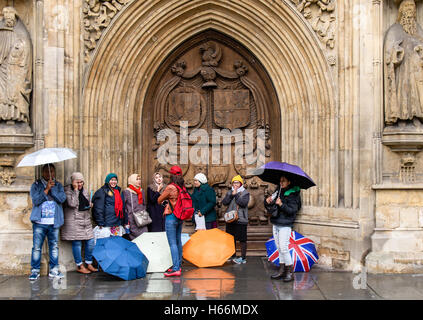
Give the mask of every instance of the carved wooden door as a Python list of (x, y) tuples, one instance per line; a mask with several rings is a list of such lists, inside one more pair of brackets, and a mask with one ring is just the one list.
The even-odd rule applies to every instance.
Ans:
[[(214, 187), (217, 195), (217, 210), (220, 227), (224, 225), (223, 216), (225, 209), (221, 202), (231, 185), (231, 179), (238, 174), (244, 178), (245, 186), (250, 191), (248, 241), (249, 254), (263, 254), (264, 242), (271, 233), (271, 226), (264, 212), (264, 195), (269, 193), (274, 187), (251, 175), (251, 170), (266, 162), (280, 159), (280, 111), (273, 86), (263, 67), (247, 49), (234, 40), (214, 31), (208, 31), (191, 39), (179, 47), (164, 61), (154, 77), (148, 92), (143, 114), (143, 137), (142, 168), (144, 184), (151, 183), (150, 178), (154, 172), (159, 171), (167, 178), (170, 167), (177, 163), (182, 169), (188, 190), (192, 193), (193, 177), (201, 171), (208, 177), (209, 184)], [(239, 133), (240, 140), (234, 137), (229, 141), (217, 135), (225, 133)], [(241, 151), (242, 157), (237, 157)]]

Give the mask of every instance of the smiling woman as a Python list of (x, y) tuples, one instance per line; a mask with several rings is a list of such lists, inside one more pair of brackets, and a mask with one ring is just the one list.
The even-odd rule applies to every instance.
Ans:
[(110, 229), (111, 236), (115, 236), (117, 235), (122, 236), (124, 233), (123, 226), (128, 229), (128, 217), (124, 209), (124, 199), (121, 193), (121, 189), (118, 185), (118, 178), (115, 173), (111, 173), (106, 176), (105, 183), (100, 189), (96, 191), (93, 197), (93, 209), (92, 209), (94, 220), (100, 229), (105, 227)]

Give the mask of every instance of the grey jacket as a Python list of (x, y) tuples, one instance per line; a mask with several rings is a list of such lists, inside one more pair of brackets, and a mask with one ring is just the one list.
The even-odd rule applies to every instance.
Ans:
[(136, 193), (128, 188), (122, 192), (125, 198), (125, 204), (124, 209), (128, 217), (128, 221), (130, 226), (130, 232), (129, 236), (130, 240), (135, 239), (143, 233), (148, 231), (148, 226), (139, 227), (137, 226), (134, 218), (133, 213), (139, 211), (146, 210), (145, 202), (146, 200), (144, 191), (142, 191), (143, 200), (143, 204), (138, 204), (138, 197)]
[[(94, 238), (91, 217), (91, 210), (81, 211), (78, 210), (79, 204), (79, 190), (73, 190), (72, 186), (66, 186), (64, 190), (65, 190), (67, 200), (64, 206), (64, 224), (61, 229), (61, 240), (88, 240)], [(87, 189), (83, 189), (83, 194), (88, 201), (89, 198)]]
[(237, 205), (238, 207), (238, 213), (239, 219), (235, 222), (233, 223), (242, 224), (248, 224), (248, 205), (250, 197), (249, 191), (245, 190), (235, 195), (236, 196), (232, 195), (232, 190), (229, 190), (226, 195), (222, 201), (222, 205), (228, 206), (226, 210), (226, 212), (234, 210), (237, 210)]

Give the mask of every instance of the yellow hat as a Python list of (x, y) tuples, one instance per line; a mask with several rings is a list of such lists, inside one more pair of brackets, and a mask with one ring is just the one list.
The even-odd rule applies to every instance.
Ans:
[(239, 175), (238, 175), (234, 177), (231, 182), (232, 184), (234, 181), (238, 181), (242, 184), (244, 183), (242, 177)]

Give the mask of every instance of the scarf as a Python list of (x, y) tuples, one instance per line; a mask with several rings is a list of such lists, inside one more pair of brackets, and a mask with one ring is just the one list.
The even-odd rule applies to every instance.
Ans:
[[(242, 184), (240, 188), (238, 188), (237, 193), (243, 192), (245, 189), (243, 185)], [(232, 187), (232, 192), (234, 189), (234, 187)]]
[(85, 211), (90, 209), (90, 205), (88, 200), (86, 198), (83, 193), (83, 189), (82, 188), (79, 192), (79, 204), (78, 211)]
[(138, 197), (138, 204), (143, 204), (142, 190), (140, 186), (140, 188), (137, 188), (131, 184), (129, 185), (129, 189), (130, 189), (137, 193)]
[(115, 198), (115, 208), (114, 208), (116, 216), (117, 217), (121, 219), (123, 219), (123, 202), (119, 191), (116, 187), (116, 189), (113, 189), (113, 191)]

